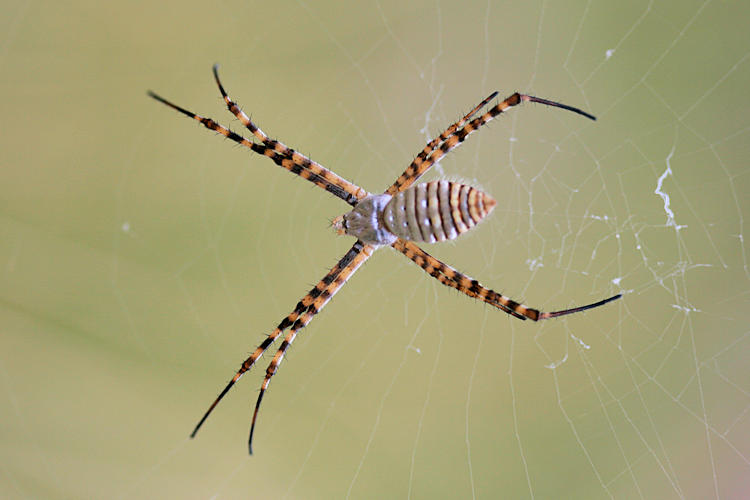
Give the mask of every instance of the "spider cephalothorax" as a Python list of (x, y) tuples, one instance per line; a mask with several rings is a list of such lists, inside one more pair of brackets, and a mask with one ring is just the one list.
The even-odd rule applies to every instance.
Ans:
[(544, 320), (591, 309), (620, 298), (620, 294), (584, 306), (553, 312), (543, 312), (523, 305), (484, 286), (425, 252), (414, 241), (436, 242), (455, 238), (481, 221), (494, 207), (496, 201), (476, 188), (458, 183), (441, 180), (412, 186), (427, 170), (479, 128), (509, 108), (525, 101), (534, 102), (569, 110), (594, 120), (593, 116), (576, 108), (533, 96), (516, 93), (476, 116), (498, 93), (493, 93), (467, 114), (426, 145), (402, 174), (383, 194), (373, 195), (278, 141), (268, 138), (227, 95), (218, 77), (217, 66), (214, 66), (214, 77), (227, 107), (259, 142), (253, 142), (209, 119), (182, 108), (151, 92), (150, 96), (220, 134), (269, 158), (278, 165), (326, 190), (354, 207), (350, 212), (334, 219), (333, 226), (339, 233), (357, 237), (355, 244), (278, 325), (242, 364), (231, 380), (207, 410), (192, 432), (191, 437), (195, 435), (214, 408), (234, 384), (283, 333), (288, 331), (268, 367), (255, 405), (248, 444), (251, 454), (253, 435), (261, 402), (271, 378), (276, 372), (287, 350), (298, 334), (327, 303), (378, 247), (389, 245), (402, 253), (443, 284), (497, 308), (519, 319)]
[(351, 211), (334, 219), (332, 225), (338, 234), (354, 236), (364, 243), (378, 246), (389, 245), (395, 242), (398, 238), (386, 227), (383, 217), (383, 211), (392, 200), (392, 196), (387, 194), (370, 195), (359, 201)]

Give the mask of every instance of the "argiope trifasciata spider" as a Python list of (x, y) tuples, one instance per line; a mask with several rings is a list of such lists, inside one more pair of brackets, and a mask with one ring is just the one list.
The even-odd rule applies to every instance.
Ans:
[(354, 236), (357, 240), (352, 247), (315, 287), (302, 298), (296, 306), (242, 364), (232, 379), (207, 410), (190, 435), (194, 437), (211, 412), (228, 391), (285, 330), (289, 330), (267, 368), (253, 414), (248, 444), (251, 455), (253, 436), (261, 401), (287, 350), (298, 334), (329, 301), (366, 260), (380, 247), (389, 245), (410, 259), (441, 283), (493, 306), (519, 319), (544, 320), (591, 309), (620, 298), (621, 294), (584, 306), (553, 312), (543, 312), (523, 305), (484, 286), (428, 254), (417, 245), (415, 241), (435, 242), (453, 239), (474, 226), (491, 212), (496, 202), (488, 195), (473, 187), (444, 180), (412, 185), (433, 165), (475, 131), (509, 108), (525, 101), (534, 102), (565, 109), (595, 120), (593, 116), (579, 109), (533, 96), (515, 93), (477, 117), (476, 114), (498, 95), (493, 93), (467, 114), (426, 145), (402, 174), (383, 194), (373, 195), (278, 141), (270, 138), (229, 98), (219, 79), (217, 64), (212, 69), (216, 82), (229, 111), (237, 117), (260, 143), (251, 141), (208, 118), (203, 117), (174, 104), (150, 91), (150, 96), (231, 140), (273, 160), (276, 164), (308, 180), (345, 201), (354, 207), (350, 212), (334, 219), (333, 224), (338, 233)]

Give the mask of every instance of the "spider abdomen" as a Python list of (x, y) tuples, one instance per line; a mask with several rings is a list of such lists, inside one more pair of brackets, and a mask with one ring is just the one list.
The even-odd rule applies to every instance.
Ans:
[(492, 197), (474, 187), (451, 181), (440, 180), (415, 185), (395, 194), (383, 209), (383, 222), (388, 231), (401, 238), (414, 241), (436, 242), (453, 239), (472, 228), (491, 212), (497, 202)]

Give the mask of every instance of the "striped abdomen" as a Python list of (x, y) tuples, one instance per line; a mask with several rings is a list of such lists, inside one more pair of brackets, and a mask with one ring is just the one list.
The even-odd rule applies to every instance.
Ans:
[(415, 185), (403, 191), (396, 193), (383, 209), (383, 224), (393, 234), (406, 240), (433, 242), (453, 239), (472, 228), (491, 212), (496, 203), (492, 197), (473, 187), (455, 182), (440, 180)]

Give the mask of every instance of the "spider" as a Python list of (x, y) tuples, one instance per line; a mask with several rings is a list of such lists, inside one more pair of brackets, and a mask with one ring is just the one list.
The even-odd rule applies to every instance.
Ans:
[(193, 113), (149, 91), (149, 96), (233, 141), (269, 158), (278, 165), (328, 191), (353, 207), (351, 211), (334, 219), (333, 227), (340, 234), (352, 236), (358, 239), (332, 269), (299, 301), (295, 307), (241, 365), (233, 377), (210, 406), (189, 436), (194, 437), (216, 406), (238, 380), (284, 332), (288, 331), (268, 366), (253, 412), (247, 448), (252, 455), (252, 442), (262, 399), (287, 350), (298, 334), (331, 299), (368, 258), (380, 247), (390, 246), (403, 254), (443, 284), (497, 308), (519, 319), (536, 321), (554, 318), (595, 308), (620, 298), (621, 293), (591, 304), (553, 312), (544, 312), (528, 307), (482, 285), (476, 280), (460, 272), (425, 252), (415, 242), (433, 242), (453, 239), (472, 228), (491, 212), (496, 202), (487, 194), (474, 187), (444, 180), (413, 185), (427, 170), (460, 144), (472, 133), (508, 109), (523, 102), (533, 102), (564, 109), (595, 120), (594, 116), (574, 107), (532, 96), (516, 93), (495, 105), (482, 114), (477, 115), (498, 93), (494, 92), (468, 113), (427, 144), (406, 169), (383, 194), (371, 194), (282, 143), (269, 137), (257, 127), (228, 95), (219, 78), (217, 65), (213, 65), (213, 72), (215, 81), (228, 109), (259, 142), (249, 140), (212, 120)]

